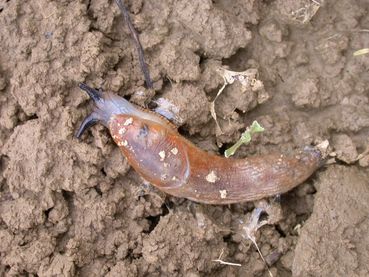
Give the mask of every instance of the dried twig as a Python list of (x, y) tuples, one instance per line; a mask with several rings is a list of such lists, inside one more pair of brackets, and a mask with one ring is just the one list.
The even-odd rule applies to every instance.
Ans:
[(353, 56), (357, 56), (364, 55), (369, 53), (369, 48), (362, 48), (364, 49), (360, 49), (354, 52), (353, 55)]
[(240, 266), (238, 267), (242, 266), (241, 264), (237, 263), (228, 262), (221, 260), (221, 258), (224, 252), (224, 249), (222, 249), (220, 254), (218, 258), (219, 259), (213, 260), (211, 261), (215, 262), (219, 262), (220, 264), (234, 266)]
[(148, 88), (151, 89), (153, 88), (153, 84), (151, 79), (150, 76), (149, 70), (144, 58), (144, 54), (142, 46), (139, 39), (138, 34), (133, 25), (130, 18), (129, 13), (126, 7), (121, 0), (116, 0), (116, 2), (118, 6), (121, 11), (123, 17), (127, 24), (134, 41), (134, 43), (138, 53), (139, 61), (141, 69), (144, 75), (145, 81)]

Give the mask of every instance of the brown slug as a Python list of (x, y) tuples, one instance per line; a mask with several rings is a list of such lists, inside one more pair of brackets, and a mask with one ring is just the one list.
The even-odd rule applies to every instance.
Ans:
[(192, 143), (179, 134), (174, 125), (161, 116), (137, 107), (118, 95), (93, 89), (84, 84), (79, 84), (80, 88), (87, 92), (94, 101), (95, 109), (83, 122), (76, 135), (79, 138), (85, 130), (94, 124), (100, 122), (109, 128), (110, 133), (131, 166), (146, 180), (166, 193), (179, 197), (183, 197), (198, 202), (212, 204), (226, 204), (256, 200), (286, 192), (303, 182), (320, 166), (322, 160), (320, 152), (312, 147), (308, 147), (293, 155), (271, 154), (259, 156), (254, 156), (243, 159), (230, 159), (211, 154), (198, 148)]

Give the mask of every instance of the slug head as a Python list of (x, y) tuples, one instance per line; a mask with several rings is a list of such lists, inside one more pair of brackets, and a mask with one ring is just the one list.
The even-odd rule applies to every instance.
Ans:
[(113, 93), (108, 92), (104, 92), (101, 90), (97, 90), (88, 86), (84, 83), (80, 83), (79, 87), (87, 93), (94, 102), (94, 107), (93, 112), (84, 119), (76, 133), (76, 137), (80, 138), (83, 133), (89, 128), (97, 123), (101, 123), (107, 127), (109, 121), (114, 114), (124, 114), (131, 113), (135, 111), (135, 107), (123, 98)]

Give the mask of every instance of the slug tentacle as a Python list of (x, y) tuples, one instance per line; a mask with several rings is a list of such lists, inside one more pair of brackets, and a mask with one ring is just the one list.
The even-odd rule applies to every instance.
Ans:
[(99, 118), (97, 114), (93, 112), (84, 119), (76, 133), (75, 136), (79, 139), (85, 131), (94, 125), (99, 122)]
[(95, 103), (99, 101), (101, 101), (102, 97), (102, 91), (98, 90), (95, 89), (90, 87), (84, 83), (79, 83), (79, 88), (80, 88), (86, 92)]

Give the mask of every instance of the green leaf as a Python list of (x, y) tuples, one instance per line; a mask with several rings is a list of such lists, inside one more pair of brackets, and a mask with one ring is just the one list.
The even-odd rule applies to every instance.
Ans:
[(256, 121), (254, 121), (251, 126), (248, 127), (242, 134), (240, 138), (234, 145), (227, 149), (224, 153), (225, 157), (227, 158), (233, 155), (241, 145), (250, 143), (253, 134), (263, 132), (265, 129)]

